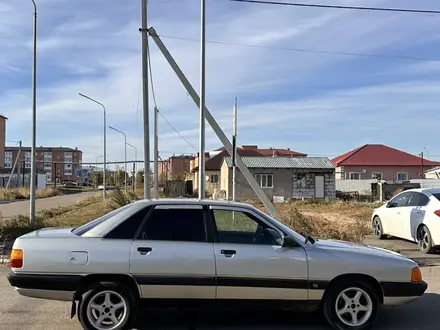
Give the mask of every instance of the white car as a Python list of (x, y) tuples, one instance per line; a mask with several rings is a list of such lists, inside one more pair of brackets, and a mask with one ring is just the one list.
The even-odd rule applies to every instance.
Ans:
[(374, 234), (377, 238), (382, 239), (387, 237), (387, 235), (412, 241), (417, 243), (421, 252), (428, 253), (434, 252), (440, 244), (440, 188), (436, 189), (412, 189), (401, 192), (379, 208), (375, 209), (372, 215), (372, 226)]
[(43, 228), (15, 239), (11, 256), (11, 271), (8, 276), (9, 281), (19, 294), (30, 297), (57, 300), (72, 301), (72, 317), (77, 313), (84, 330), (103, 329), (119, 330), (130, 329), (141, 302), (145, 300), (150, 307), (208, 308), (232, 310), (257, 308), (270, 309), (299, 309), (308, 311), (320, 309), (331, 326), (338, 330), (365, 330), (373, 327), (382, 304), (400, 304), (416, 300), (428, 289), (417, 263), (397, 253), (364, 245), (302, 236), (251, 205), (225, 201), (177, 199), (139, 200), (77, 228)]

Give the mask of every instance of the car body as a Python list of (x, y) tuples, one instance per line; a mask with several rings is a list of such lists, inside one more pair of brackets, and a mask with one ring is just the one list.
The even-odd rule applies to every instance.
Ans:
[(372, 216), (372, 226), (375, 236), (380, 239), (384, 238), (388, 235), (412, 241), (418, 243), (420, 251), (427, 253), (434, 252), (440, 244), (440, 188), (426, 188), (422, 189), (408, 189), (396, 195), (389, 201), (373, 211)]
[[(72, 318), (78, 309), (78, 317), (84, 329), (100, 329), (104, 318), (114, 323), (113, 329), (126, 329), (135, 316), (139, 300), (147, 301), (150, 307), (167, 306), (194, 308), (272, 308), (312, 310), (321, 309), (330, 325), (337, 329), (366, 329), (372, 326), (382, 304), (400, 304), (415, 300), (425, 292), (428, 284), (423, 281), (420, 269), (415, 262), (397, 253), (365, 245), (333, 240), (317, 239), (301, 235), (249, 204), (225, 201), (178, 199), (140, 200), (115, 210), (78, 228), (44, 228), (16, 238), (11, 255), (11, 271), (8, 277), (10, 283), (20, 295), (37, 298), (72, 301)], [(125, 312), (112, 313), (115, 307)]]

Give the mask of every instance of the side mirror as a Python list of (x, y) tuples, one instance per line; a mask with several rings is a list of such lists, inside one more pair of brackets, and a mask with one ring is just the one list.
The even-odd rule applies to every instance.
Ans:
[(297, 247), (298, 245), (298, 244), (295, 240), (295, 239), (290, 236), (286, 235), (288, 236), (284, 236), (282, 240), (282, 247)]

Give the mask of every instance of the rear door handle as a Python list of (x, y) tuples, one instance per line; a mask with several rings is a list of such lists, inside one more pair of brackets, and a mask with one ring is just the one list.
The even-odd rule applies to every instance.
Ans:
[(141, 254), (147, 254), (151, 252), (152, 250), (152, 248), (150, 247), (138, 247), (137, 251), (138, 250)]
[(223, 254), (227, 256), (231, 255), (235, 255), (236, 254), (236, 250), (221, 250), (221, 254)]

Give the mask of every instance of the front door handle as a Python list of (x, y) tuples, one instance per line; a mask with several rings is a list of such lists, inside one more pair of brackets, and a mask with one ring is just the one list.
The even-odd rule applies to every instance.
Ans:
[(221, 250), (221, 254), (224, 254), (226, 256), (231, 256), (236, 254), (236, 250)]
[(150, 253), (152, 250), (152, 248), (150, 247), (138, 247), (138, 249), (137, 250), (141, 253), (139, 254), (144, 254), (142, 255)]

